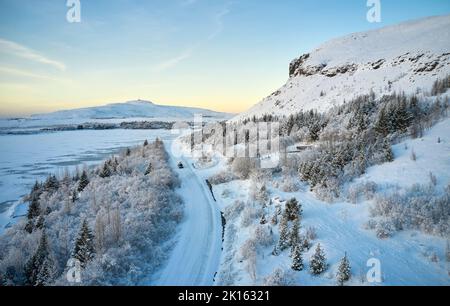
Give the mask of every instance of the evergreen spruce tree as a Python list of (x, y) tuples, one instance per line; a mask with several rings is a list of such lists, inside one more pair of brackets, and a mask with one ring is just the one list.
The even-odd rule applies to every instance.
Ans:
[(44, 286), (49, 284), (53, 281), (56, 274), (56, 270), (54, 262), (51, 257), (46, 232), (45, 234), (45, 230), (42, 234), (40, 242), (38, 247), (34, 255), (29, 259), (25, 265), (25, 270), (26, 284), (32, 286)]
[(148, 144), (148, 140), (145, 140), (143, 145), (144, 147), (148, 146), (149, 142)]
[(260, 220), (260, 224), (263, 225), (267, 224), (267, 221), (266, 216), (267, 215), (263, 214)]
[(375, 126), (375, 129), (377, 133), (384, 137), (388, 135), (389, 133), (389, 128), (388, 117), (386, 112), (386, 108), (384, 107), (380, 112), (378, 116), (378, 119)]
[(310, 272), (315, 275), (318, 275), (324, 272), (327, 268), (326, 258), (324, 252), (321, 247), (320, 242), (315, 250), (315, 254), (311, 257), (310, 266)]
[(55, 175), (50, 175), (47, 179), (44, 185), (44, 190), (50, 193), (54, 192), (54, 191), (58, 190), (59, 186), (59, 184), (58, 180)]
[(153, 167), (151, 163), (150, 162), (145, 172), (145, 175), (149, 175), (153, 170)]
[(289, 221), (293, 221), (300, 217), (302, 213), (301, 206), (295, 198), (291, 198), (286, 204), (285, 212), (287, 220)]
[(279, 226), (279, 230), (280, 234), (278, 245), (278, 249), (281, 251), (285, 250), (288, 246), (289, 248), (289, 236), (288, 221), (286, 217), (284, 216), (282, 216)]
[(298, 218), (295, 221), (294, 219), (293, 225), (291, 229), (290, 237), (291, 253), (291, 257), (294, 256), (295, 248), (298, 247), (299, 247), (300, 241), (299, 233), (300, 229), (300, 222)]
[(131, 150), (128, 148), (127, 147), (125, 154), (127, 155), (125, 156), (130, 156), (131, 154)]
[(32, 220), (40, 215), (41, 212), (39, 200), (37, 197), (33, 197), (30, 204), (28, 208), (27, 218), (28, 220)]
[(309, 240), (307, 236), (305, 235), (301, 235), (299, 239), (299, 246), (300, 246), (302, 251), (308, 251), (310, 249), (311, 245)]
[(102, 178), (106, 178), (111, 176), (111, 171), (107, 163), (104, 163), (102, 170), (100, 172), (99, 176)]
[(337, 281), (340, 286), (343, 286), (344, 283), (350, 279), (351, 275), (351, 269), (350, 264), (346, 253), (345, 255), (341, 260), (338, 270), (337, 275)]
[(292, 264), (292, 269), (296, 271), (302, 271), (304, 267), (303, 265), (303, 261), (302, 252), (301, 248), (299, 244), (296, 244), (294, 248), (293, 247)]
[(383, 143), (383, 153), (386, 161), (389, 162), (393, 162), (394, 160), (394, 155), (392, 150), (390, 141), (386, 138)]
[(41, 215), (37, 218), (36, 223), (36, 225), (35, 225), (37, 229), (43, 229), (45, 226), (45, 218)]
[(41, 190), (41, 186), (37, 180), (36, 180), (34, 185), (30, 194), (30, 198), (37, 197), (38, 197), (42, 194)]
[(71, 199), (73, 204), (74, 203), (78, 200), (78, 194), (77, 189), (74, 189), (72, 193)]
[(89, 261), (94, 257), (95, 251), (94, 240), (94, 236), (92, 232), (89, 228), (86, 220), (84, 220), (81, 227), (78, 237), (76, 240), (74, 249), (72, 253), (72, 257), (80, 261), (81, 267), (85, 267), (88, 261)]
[(89, 179), (88, 178), (87, 173), (84, 169), (81, 176), (78, 187), (78, 192), (81, 192), (86, 188), (89, 183)]

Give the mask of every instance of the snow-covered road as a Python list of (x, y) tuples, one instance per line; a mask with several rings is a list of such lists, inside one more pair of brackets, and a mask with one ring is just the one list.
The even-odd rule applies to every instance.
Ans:
[(191, 162), (186, 158), (181, 159), (185, 167), (184, 169), (178, 169), (177, 164), (178, 161), (171, 157), (171, 164), (178, 173), (182, 183), (182, 185), (178, 192), (183, 198), (185, 205), (185, 217), (184, 222), (180, 225), (180, 229), (176, 239), (177, 241), (168, 261), (161, 271), (156, 276), (156, 280), (151, 284), (166, 286), (209, 286), (214, 284), (214, 277), (219, 267), (222, 244), (222, 229), (220, 212), (209, 190), (203, 177), (192, 166)]

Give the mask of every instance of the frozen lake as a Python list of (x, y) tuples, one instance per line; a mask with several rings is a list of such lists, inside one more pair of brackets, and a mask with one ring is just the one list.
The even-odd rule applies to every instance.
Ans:
[(66, 168), (73, 169), (77, 166), (97, 164), (107, 156), (117, 153), (127, 147), (143, 143), (145, 139), (151, 141), (158, 137), (164, 140), (173, 139), (177, 135), (172, 135), (170, 130), (129, 130), (116, 129), (112, 130), (88, 130), (70, 131), (24, 135), (0, 135), (0, 234), (13, 217), (24, 213), (26, 209), (25, 205), (20, 205), (20, 198), (29, 192), (36, 179), (43, 180), (49, 173), (62, 173)]

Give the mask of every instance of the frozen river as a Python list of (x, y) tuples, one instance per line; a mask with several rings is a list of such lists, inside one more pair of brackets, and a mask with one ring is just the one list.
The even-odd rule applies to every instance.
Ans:
[(117, 153), (126, 147), (143, 143), (145, 139), (152, 140), (158, 137), (166, 141), (173, 138), (177, 135), (172, 135), (170, 130), (129, 130), (116, 129), (112, 130), (90, 130), (70, 131), (24, 135), (0, 135), (0, 234), (13, 217), (24, 213), (26, 209), (25, 205), (21, 205), (19, 199), (29, 191), (36, 179), (43, 180), (49, 173), (62, 173), (66, 168), (73, 169), (77, 166), (96, 164), (109, 155)]

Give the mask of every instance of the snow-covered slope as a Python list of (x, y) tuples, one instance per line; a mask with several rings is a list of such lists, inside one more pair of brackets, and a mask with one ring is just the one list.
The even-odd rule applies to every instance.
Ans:
[(450, 15), (418, 20), (367, 32), (353, 34), (329, 41), (310, 53), (305, 54), (291, 62), (289, 71), (290, 75), (288, 82), (280, 89), (249, 110), (237, 116), (234, 120), (249, 118), (254, 116), (258, 117), (266, 114), (287, 115), (304, 110), (316, 109), (320, 111), (325, 111), (334, 105), (338, 105), (357, 96), (369, 93), (372, 89), (376, 95), (403, 91), (408, 94), (430, 89), (434, 81), (445, 76), (450, 73)]

